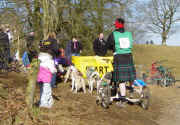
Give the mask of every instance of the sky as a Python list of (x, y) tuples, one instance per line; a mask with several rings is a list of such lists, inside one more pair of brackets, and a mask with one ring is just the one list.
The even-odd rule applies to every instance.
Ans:
[[(180, 20), (179, 22), (175, 22), (177, 23), (173, 25), (175, 26), (171, 26), (177, 31), (171, 35), (170, 36), (167, 41), (167, 45), (172, 46), (180, 46)], [(145, 40), (151, 40), (152, 39), (156, 45), (157, 44), (160, 45), (161, 43), (161, 36), (160, 35), (152, 34), (148, 34), (146, 35), (150, 37), (149, 38)], [(174, 16), (176, 16), (180, 17), (179, 14), (180, 16), (180, 7), (179, 10), (177, 14)], [(139, 2), (144, 1), (150, 1), (148, 0), (139, 0)]]
[[(180, 26), (179, 26), (176, 31), (176, 32), (171, 35), (170, 36), (167, 41), (167, 45), (172, 46), (180, 46)], [(147, 34), (147, 36), (149, 36), (148, 40), (152, 40), (151, 39), (155, 42), (153, 43), (160, 45), (161, 43), (161, 36), (156, 34)], [(177, 24), (175, 25), (180, 25), (180, 22)]]
[(178, 46), (180, 46), (180, 30), (179, 30), (169, 38), (167, 42), (167, 45)]
[(7, 0), (0, 0), (0, 9), (7, 8), (5, 7), (12, 8), (14, 4), (15, 3), (10, 3), (9, 1), (9, 4)]

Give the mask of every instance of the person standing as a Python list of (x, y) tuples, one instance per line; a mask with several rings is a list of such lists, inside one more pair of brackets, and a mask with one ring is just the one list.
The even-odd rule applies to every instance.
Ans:
[(102, 33), (100, 33), (98, 38), (95, 39), (93, 43), (93, 48), (95, 55), (100, 56), (105, 56), (106, 52), (107, 54), (106, 41), (104, 39), (104, 34)]
[[(47, 40), (43, 41), (43, 46), (45, 46), (50, 54), (52, 55), (54, 61), (56, 60), (54, 59), (58, 56), (59, 50), (58, 44), (56, 38), (56, 34), (54, 32), (50, 32), (49, 34), (48, 32)], [(56, 84), (56, 72), (52, 74), (51, 87), (56, 88), (57, 87)], [(55, 62), (54, 63), (55, 65)]]
[(120, 99), (121, 101), (117, 103), (120, 107), (125, 107), (126, 101), (126, 82), (128, 82), (132, 83), (136, 78), (136, 72), (133, 61), (133, 57), (132, 53), (133, 43), (132, 33), (127, 31), (125, 31), (124, 24), (125, 23), (124, 19), (120, 18), (117, 18), (114, 25), (116, 29), (110, 34), (107, 40), (107, 48), (114, 51), (113, 52), (114, 57), (113, 60), (113, 70), (114, 68), (113, 75), (113, 81), (117, 83), (120, 89), (120, 95), (121, 95)]
[(82, 51), (82, 44), (77, 40), (78, 39), (74, 37), (72, 40), (71, 44), (71, 48), (72, 56), (80, 56), (80, 54)]
[(33, 32), (31, 32), (27, 35), (26, 40), (26, 44), (28, 56), (30, 63), (32, 62), (33, 58), (37, 57), (38, 53), (37, 52), (34, 48), (35, 38), (35, 33)]
[(46, 40), (42, 41), (41, 40), (40, 47), (40, 53), (38, 57), (38, 58), (40, 61), (40, 66), (38, 74), (38, 81), (40, 84), (40, 107), (42, 107), (51, 108), (53, 104), (52, 91), (52, 87), (56, 87), (56, 75), (57, 69), (56, 69), (54, 60), (58, 52), (58, 46), (55, 33), (54, 32), (50, 32), (48, 35)]
[(13, 39), (13, 37), (12, 33), (8, 27), (6, 30), (6, 34), (7, 33), (10, 43), (11, 43)]
[(52, 55), (47, 51), (45, 50), (47, 49), (41, 49), (41, 51), (38, 57), (38, 58), (40, 61), (40, 66), (38, 74), (37, 80), (40, 86), (40, 101), (39, 105), (40, 107), (51, 108), (53, 104), (52, 91), (51, 85), (52, 77), (53, 77), (52, 75), (57, 72)]
[(10, 53), (9, 48), (10, 50), (10, 45), (8, 36), (5, 32), (4, 30), (4, 26), (2, 24), (0, 27), (0, 62), (1, 68), (7, 70), (8, 68), (8, 64), (10, 57)]
[(9, 28), (6, 29), (6, 34), (8, 35), (9, 43), (9, 47), (7, 51), (8, 51), (8, 54), (9, 62), (12, 60), (11, 55), (11, 51), (10, 50), (12, 42), (13, 37), (11, 32)]
[(67, 60), (69, 66), (70, 65), (72, 64), (71, 59), (72, 55), (71, 46), (72, 41), (71, 40), (67, 42), (65, 50), (65, 56)]

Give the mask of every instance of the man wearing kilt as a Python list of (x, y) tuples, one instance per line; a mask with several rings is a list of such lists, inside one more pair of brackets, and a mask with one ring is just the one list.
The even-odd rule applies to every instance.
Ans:
[(136, 78), (136, 72), (133, 61), (132, 50), (133, 44), (132, 33), (130, 32), (125, 31), (124, 26), (125, 21), (121, 18), (117, 18), (114, 25), (116, 29), (110, 34), (107, 40), (107, 48), (111, 50), (113, 50), (114, 59), (113, 60), (113, 70), (114, 68), (113, 75), (113, 82), (114, 82), (119, 86), (120, 90), (121, 97), (120, 98), (121, 101), (117, 103), (120, 107), (124, 107), (125, 106), (126, 98), (126, 87), (125, 83), (128, 82), (132, 83)]

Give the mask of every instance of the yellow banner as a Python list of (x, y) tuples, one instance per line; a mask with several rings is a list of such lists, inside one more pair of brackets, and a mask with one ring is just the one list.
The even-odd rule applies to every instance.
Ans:
[(85, 78), (86, 76), (86, 69), (89, 67), (95, 67), (96, 71), (99, 72), (101, 78), (106, 72), (111, 72), (113, 69), (112, 65), (113, 57), (107, 57), (91, 56), (72, 56), (72, 62), (78, 70), (82, 73)]

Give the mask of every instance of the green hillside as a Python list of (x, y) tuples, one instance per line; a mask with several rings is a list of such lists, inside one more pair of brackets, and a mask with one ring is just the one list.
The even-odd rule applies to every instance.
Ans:
[(177, 78), (180, 79), (180, 47), (168, 46), (149, 45), (135, 45), (134, 48), (133, 52), (134, 54), (134, 58), (135, 64), (140, 65), (138, 64), (142, 64), (144, 65), (143, 68), (145, 69), (149, 69), (151, 65), (152, 62), (154, 61), (163, 60), (167, 60), (161, 63), (161, 64), (168, 67), (173, 67), (173, 69), (172, 70)]

